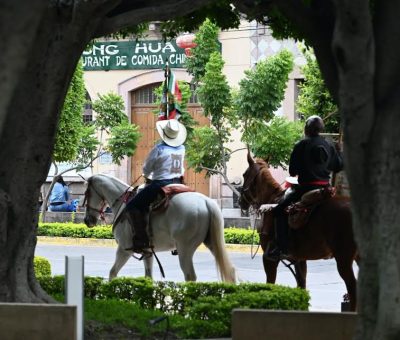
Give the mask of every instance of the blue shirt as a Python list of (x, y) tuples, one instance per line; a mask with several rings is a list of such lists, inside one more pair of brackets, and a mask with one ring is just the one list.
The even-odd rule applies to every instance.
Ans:
[(52, 190), (50, 197), (50, 203), (63, 202), (67, 202), (69, 199), (69, 190), (68, 186), (64, 186), (60, 183), (56, 182)]

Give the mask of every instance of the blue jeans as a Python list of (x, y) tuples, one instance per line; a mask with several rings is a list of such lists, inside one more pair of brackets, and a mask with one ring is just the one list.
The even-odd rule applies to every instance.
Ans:
[(143, 213), (147, 213), (149, 211), (149, 207), (152, 202), (154, 202), (158, 195), (162, 193), (161, 188), (167, 185), (175, 183), (181, 183), (179, 178), (173, 178), (175, 179), (158, 180), (154, 180), (137, 194), (127, 205), (126, 210), (129, 211), (136, 209)]
[(60, 205), (51, 205), (50, 203), (48, 210), (54, 212), (72, 212), (76, 211), (76, 207), (74, 203), (73, 202), (69, 203), (66, 202)]

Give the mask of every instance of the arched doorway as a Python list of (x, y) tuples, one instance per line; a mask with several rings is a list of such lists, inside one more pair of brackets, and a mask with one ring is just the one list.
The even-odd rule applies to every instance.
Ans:
[[(131, 160), (131, 182), (135, 181), (142, 173), (143, 162), (159, 137), (155, 129), (155, 125), (157, 118), (154, 112), (157, 108), (156, 97), (154, 94), (154, 89), (160, 86), (161, 83), (153, 83), (139, 88), (131, 92), (131, 96), (130, 100), (131, 106), (131, 122), (139, 126), (142, 136), (137, 147), (136, 153)], [(209, 179), (205, 177), (204, 173), (196, 173), (186, 166), (185, 181), (188, 186), (208, 196), (209, 194)], [(188, 110), (196, 121), (201, 125), (209, 124), (208, 119), (203, 116), (201, 107), (198, 103), (196, 97), (193, 95), (188, 105)]]

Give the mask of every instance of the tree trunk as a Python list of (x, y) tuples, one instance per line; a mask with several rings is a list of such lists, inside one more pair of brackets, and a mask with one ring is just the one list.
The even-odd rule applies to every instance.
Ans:
[[(399, 263), (400, 255), (400, 230), (398, 226), (400, 222), (400, 193), (397, 189), (400, 185), (400, 145), (397, 141), (398, 131), (400, 124), (400, 100), (398, 94), (398, 60), (396, 52), (399, 41), (397, 34), (392, 29), (397, 26), (396, 14), (399, 9), (395, 2), (375, 7), (374, 21), (375, 33), (370, 12), (370, 5), (368, 1), (347, 1), (337, 0), (337, 20), (335, 28), (333, 47), (338, 67), (340, 88), (339, 97), (344, 126), (346, 171), (348, 175), (351, 191), (354, 220), (354, 227), (361, 258), (359, 277), (359, 302), (358, 311), (361, 316), (357, 331), (356, 339), (400, 339), (400, 287), (399, 283), (400, 271)], [(381, 7), (390, 8), (384, 15), (380, 16)]]
[(38, 216), (37, 206), (40, 189), (49, 170), (58, 122), (62, 106), (73, 72), (82, 52), (90, 40), (101, 34), (109, 34), (129, 26), (134, 26), (147, 20), (158, 20), (186, 14), (205, 4), (210, 0), (125, 1), (117, 0), (81, 1), (10, 0), (0, 2), (0, 28), (2, 45), (5, 47), (0, 55), (0, 68), (1, 72), (0, 91), (2, 96), (0, 103), (0, 217), (0, 302), (35, 302), (52, 301), (38, 285), (33, 272), (33, 264)]
[[(77, 62), (88, 40), (81, 37), (87, 34), (89, 28), (86, 22), (75, 20), (71, 26), (71, 17), (57, 8), (39, 7), (37, 11), (23, 11), (17, 6), (25, 6), (19, 1), (15, 8), (9, 7), (10, 11), (1, 12), (0, 18), (3, 25), (8, 23), (8, 35), (15, 41), (23, 40), (22, 46), (12, 42), (7, 48), (8, 58), (0, 57), (0, 68), (15, 70), (9, 82), (2, 81), (3, 94), (1, 110), (0, 131), (0, 209), (2, 218), (0, 224), (0, 302), (30, 302), (51, 301), (51, 298), (44, 293), (36, 281), (33, 270), (33, 260), (36, 243), (36, 234), (38, 218), (37, 204), (41, 185), (45, 180), (49, 169), (57, 125), (64, 97)], [(77, 40), (78, 32), (81, 36)]]

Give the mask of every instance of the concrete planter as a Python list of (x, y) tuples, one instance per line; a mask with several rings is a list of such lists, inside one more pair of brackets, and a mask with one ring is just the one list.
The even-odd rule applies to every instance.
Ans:
[(357, 314), (353, 313), (310, 312), (296, 311), (256, 310), (234, 309), (232, 319), (232, 340), (247, 340), (272, 339), (297, 340), (301, 339), (314, 340), (351, 340), (354, 335), (356, 326)]
[(33, 304), (11, 303), (0, 303), (0, 338), (3, 340), (17, 340), (21, 339), (38, 340), (50, 339), (65, 340), (73, 340), (77, 339), (76, 306), (57, 304)]

